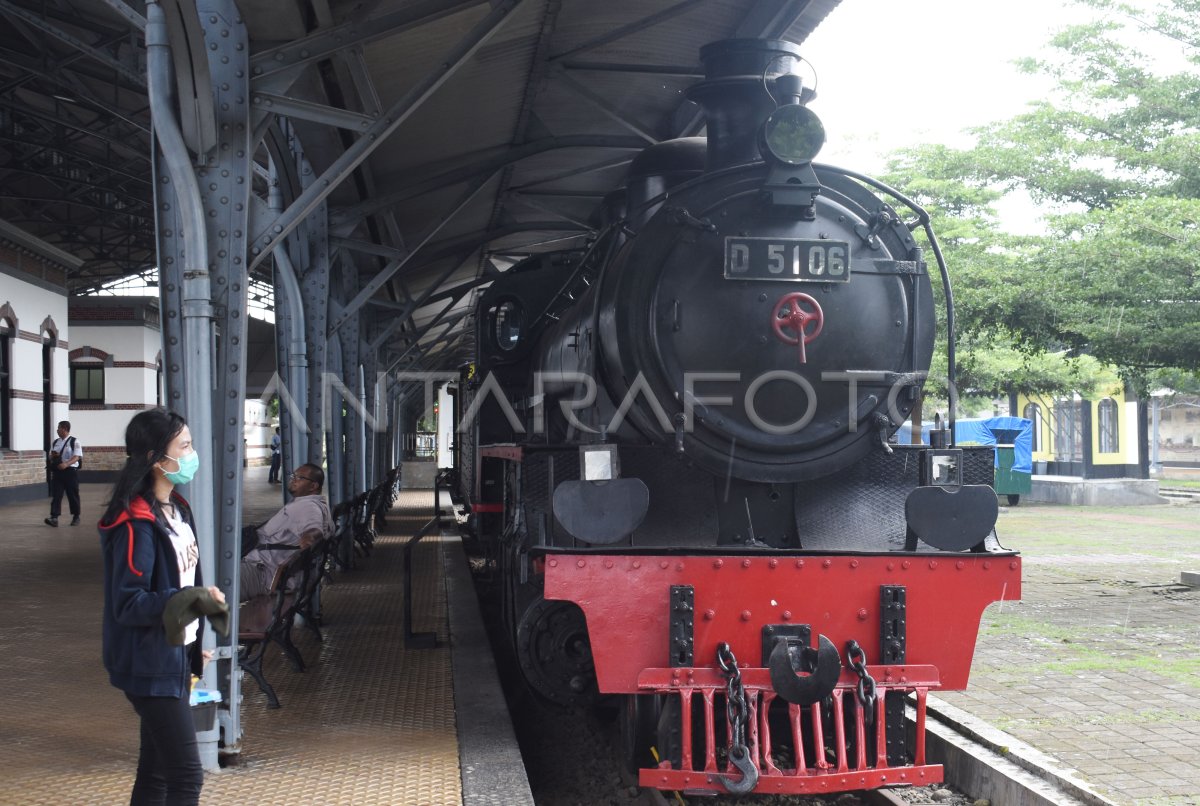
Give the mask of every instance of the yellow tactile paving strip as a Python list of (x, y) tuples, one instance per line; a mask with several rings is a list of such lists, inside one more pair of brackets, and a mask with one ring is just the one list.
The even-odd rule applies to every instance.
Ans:
[[(324, 594), (325, 643), (300, 628), (293, 635), (309, 666), (305, 673), (294, 673), (278, 652), (270, 651), (264, 668), (284, 707), (271, 711), (251, 678), (245, 678), (243, 722), (245, 733), (241, 764), (206, 776), (203, 804), (459, 804), (462, 800), (447, 622), (441, 543), (435, 535), (422, 540), (414, 554), (415, 629), (438, 631), (441, 646), (430, 650), (403, 649), (402, 545), (431, 516), (431, 492), (403, 492), (373, 553), (352, 572), (340, 572)], [(4, 555), (0, 560), (0, 762), (0, 804), (115, 804), (127, 802), (137, 754), (137, 720), (123, 695), (108, 684), (100, 659), (101, 560), (94, 528), (44, 527), (45, 501), (0, 508)], [(84, 484), (85, 523), (94, 523), (107, 487)], [(258, 504), (257, 495), (247, 495), (248, 510)]]

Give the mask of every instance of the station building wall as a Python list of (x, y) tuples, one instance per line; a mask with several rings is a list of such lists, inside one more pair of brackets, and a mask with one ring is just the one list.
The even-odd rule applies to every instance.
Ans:
[(259, 399), (253, 398), (245, 401), (244, 415), (245, 460), (248, 466), (270, 465), (270, 445), (276, 423), (270, 417), (267, 404)]
[[(66, 284), (68, 271), (82, 265), (79, 260), (0, 219), (0, 414), (0, 504), (47, 497), (46, 453), (60, 420), (70, 420), (73, 434), (83, 446), (85, 456), (81, 482), (111, 481), (125, 460), (124, 431), (133, 414), (163, 403), (161, 316), (157, 296), (68, 297)], [(275, 425), (264, 402), (256, 398), (245, 401), (245, 453), (247, 465), (270, 464), (270, 439)], [(48, 360), (48, 385), (43, 376), (43, 352)], [(98, 375), (103, 390), (91, 388)], [(87, 377), (81, 384), (77, 370)]]
[(119, 297), (72, 297), (69, 302), (69, 316), (73, 341), (69, 355), (70, 418), (73, 433), (82, 443), (85, 455), (80, 481), (109, 481), (125, 461), (124, 430), (135, 413), (160, 404), (161, 333), (159, 303), (156, 297)]
[(1096, 390), (1091, 399), (1076, 395), (1058, 398), (1018, 395), (1015, 415), (1033, 420), (1034, 436), (1033, 462), (1035, 474), (1079, 476), (1085, 478), (1141, 478), (1146, 449), (1139, 425), (1145, 414), (1145, 407), (1119, 383)]
[(1200, 396), (1173, 394), (1159, 400), (1159, 429), (1158, 436), (1159, 460), (1166, 465), (1193, 466), (1200, 465)]
[[(68, 352), (70, 347), (66, 285), (67, 269), (81, 263), (72, 256), (0, 220), (0, 503), (11, 500), (32, 500), (47, 494), (45, 463), (47, 449), (58, 420), (69, 419)], [(43, 368), (49, 368), (47, 384)]]
[[(70, 305), (71, 324), (76, 346), (70, 353), (70, 369), (103, 368), (105, 399), (101, 402), (72, 401), (70, 409), (74, 433), (82, 440), (86, 436), (83, 448), (96, 459), (85, 463), (92, 474), (84, 472), (82, 479), (93, 481), (109, 480), (124, 462), (124, 429), (135, 412), (163, 405), (162, 354), (159, 303), (156, 297), (72, 298)], [(246, 465), (270, 464), (270, 439), (275, 423), (271, 422), (266, 404), (257, 398), (245, 401), (244, 442)]]

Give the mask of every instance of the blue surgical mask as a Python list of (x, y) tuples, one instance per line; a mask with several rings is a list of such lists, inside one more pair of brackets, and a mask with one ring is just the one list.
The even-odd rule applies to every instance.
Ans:
[(193, 451), (180, 458), (166, 457), (178, 463), (179, 469), (173, 472), (164, 471), (164, 475), (171, 483), (176, 485), (185, 484), (191, 481), (195, 474), (199, 466), (199, 458), (197, 452)]

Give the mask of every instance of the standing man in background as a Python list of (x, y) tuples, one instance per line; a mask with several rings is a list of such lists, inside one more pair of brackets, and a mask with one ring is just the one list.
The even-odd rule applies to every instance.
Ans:
[(78, 473), (83, 454), (82, 449), (76, 438), (70, 435), (71, 423), (64, 420), (59, 423), (57, 430), (58, 438), (53, 442), (48, 459), (48, 467), (51, 472), (52, 503), (49, 517), (43, 520), (48, 526), (57, 527), (60, 514), (62, 498), (65, 492), (72, 517), (71, 525), (79, 525), (81, 514)]
[(281, 463), (281, 444), (280, 429), (276, 426), (271, 442), (271, 462), (268, 480), (270, 484), (281, 483), (280, 475)]

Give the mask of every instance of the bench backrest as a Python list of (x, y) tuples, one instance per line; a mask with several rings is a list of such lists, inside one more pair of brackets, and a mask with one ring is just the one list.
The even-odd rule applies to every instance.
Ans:
[(291, 588), (297, 587), (291, 582), (294, 576), (298, 581), (312, 560), (312, 546), (296, 550), (290, 555), (286, 561), (277, 568), (271, 584), (270, 594), (285, 593)]

